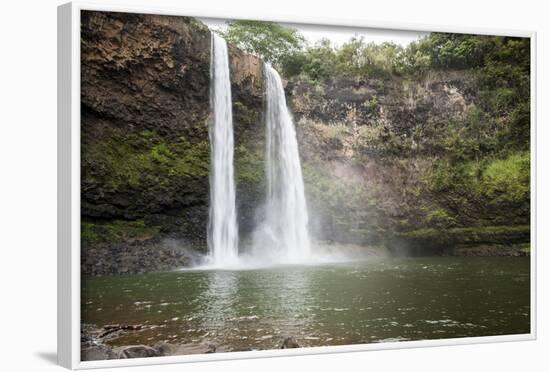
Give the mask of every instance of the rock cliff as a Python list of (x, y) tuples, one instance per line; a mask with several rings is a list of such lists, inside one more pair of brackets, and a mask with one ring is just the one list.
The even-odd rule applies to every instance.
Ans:
[[(210, 147), (208, 138), (210, 66), (210, 30), (194, 18), (83, 11), (81, 23), (81, 172), (82, 254), (83, 272), (93, 274), (166, 269), (188, 262), (190, 253), (204, 251), (208, 213)], [(261, 127), (262, 95), (262, 61), (230, 45), (230, 55), (236, 149), (235, 160), (239, 176), (238, 187), (241, 227), (245, 233), (263, 189), (260, 181), (263, 177), (263, 131)]]
[[(83, 11), (81, 22), (81, 123), (82, 269), (84, 274), (96, 275), (169, 269), (186, 264), (205, 249), (208, 211), (210, 147), (208, 139), (209, 107), (210, 31), (194, 18)], [(295, 117), (311, 219), (311, 231), (316, 238), (346, 243), (385, 245), (397, 252), (442, 253), (449, 247), (480, 244), (529, 243), (529, 219), (528, 196), (523, 192), (512, 198), (500, 198), (498, 190), (492, 195), (450, 191), (440, 179), (436, 164), (444, 155), (445, 132), (440, 128), (469, 119), (478, 102), (475, 74), (466, 70), (431, 74), (420, 80), (409, 80), (395, 76), (390, 79), (349, 79), (340, 77), (318, 84), (297, 80), (289, 82), (286, 87), (288, 102)], [(243, 242), (252, 230), (254, 217), (264, 198), (264, 146), (262, 61), (229, 45), (235, 137), (235, 161), (239, 222)]]
[[(438, 254), (459, 252), (454, 248), (484, 244), (506, 245), (519, 244), (517, 251), (523, 252), (529, 240), (529, 189), (520, 190), (513, 198), (506, 194), (505, 181), (500, 180), (493, 194), (482, 188), (491, 183), (486, 169), (477, 168), (474, 175), (466, 174), (460, 182), (471, 183), (473, 189), (452, 187), (440, 183), (440, 170), (449, 157), (446, 146), (457, 147), (455, 143), (449, 144), (450, 135), (463, 136), (466, 141), (469, 133), (459, 133), (470, 125), (468, 121), (476, 111), (480, 100), (475, 72), (469, 70), (432, 72), (421, 79), (409, 80), (396, 76), (386, 79), (350, 79), (341, 77), (318, 84), (300, 81), (288, 84), (287, 91), (299, 132), (306, 187), (312, 218), (312, 232), (317, 238), (363, 244), (382, 244), (399, 254)], [(528, 169), (529, 162), (522, 159), (519, 166)], [(529, 180), (521, 180), (524, 186)]]

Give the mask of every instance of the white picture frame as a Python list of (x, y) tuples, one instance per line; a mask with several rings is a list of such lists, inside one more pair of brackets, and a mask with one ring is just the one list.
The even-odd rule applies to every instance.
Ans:
[[(233, 13), (210, 11), (199, 11), (183, 8), (164, 8), (116, 5), (111, 2), (91, 3), (77, 1), (58, 6), (58, 363), (68, 369), (85, 369), (225, 360), (365, 351), (472, 344), (529, 340), (536, 339), (537, 320), (536, 307), (536, 265), (537, 245), (536, 236), (537, 224), (536, 217), (537, 185), (536, 162), (536, 57), (536, 33), (531, 31), (504, 30), (448, 27), (442, 26), (376, 22), (359, 19), (314, 19), (305, 15), (274, 16), (266, 14), (238, 12)], [(524, 37), (531, 38), (531, 233), (531, 333), (505, 336), (471, 337), (466, 338), (399, 342), (277, 350), (196, 355), (168, 356), (164, 357), (91, 361), (81, 361), (80, 354), (80, 66), (80, 14), (81, 10), (90, 10), (232, 19), (244, 19), (333, 26), (348, 26), (398, 30), (465, 33)]]

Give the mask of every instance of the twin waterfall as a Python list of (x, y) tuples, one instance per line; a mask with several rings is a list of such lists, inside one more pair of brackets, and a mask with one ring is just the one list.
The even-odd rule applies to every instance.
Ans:
[[(291, 263), (304, 262), (310, 253), (310, 244), (307, 226), (308, 218), (301, 167), (295, 130), (292, 118), (287, 107), (282, 81), (276, 70), (266, 64), (264, 68), (266, 101), (266, 162), (267, 192), (265, 208), (265, 220), (258, 223), (255, 246), (252, 253), (257, 256), (269, 257), (270, 262)], [(211, 160), (210, 193), (210, 204), (208, 230), (209, 263), (216, 267), (233, 266), (240, 262), (233, 159), (234, 144), (233, 135), (231, 89), (227, 45), (224, 39), (212, 33), (210, 102), (213, 119), (210, 126)]]

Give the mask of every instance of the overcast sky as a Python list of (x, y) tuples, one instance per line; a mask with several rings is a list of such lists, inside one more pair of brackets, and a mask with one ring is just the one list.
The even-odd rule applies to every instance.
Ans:
[[(339, 46), (346, 42), (353, 36), (363, 36), (366, 42), (373, 42), (378, 44), (391, 41), (402, 46), (406, 46), (413, 41), (417, 40), (428, 33), (423, 32), (364, 28), (358, 28), (334, 26), (320, 25), (292, 24), (283, 24), (283, 25), (297, 29), (306, 39), (311, 46), (319, 40), (323, 38), (327, 38), (332, 41), (333, 45)], [(226, 29), (226, 20), (210, 18), (201, 18), (199, 19), (213, 29)]]

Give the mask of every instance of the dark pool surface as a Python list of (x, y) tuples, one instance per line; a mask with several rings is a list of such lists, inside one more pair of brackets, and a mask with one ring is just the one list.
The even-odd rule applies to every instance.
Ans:
[(133, 331), (109, 342), (114, 345), (151, 344), (160, 341), (175, 343), (189, 343), (212, 342), (224, 351), (277, 348), (284, 337), (292, 335), (301, 346), (331, 345), (530, 333), (530, 258), (486, 257), (432, 257), (428, 258), (393, 258), (369, 262), (314, 266), (285, 266), (268, 269), (241, 271), (184, 271), (82, 279), (82, 322), (98, 327), (110, 324), (141, 324), (145, 326), (141, 331)]

